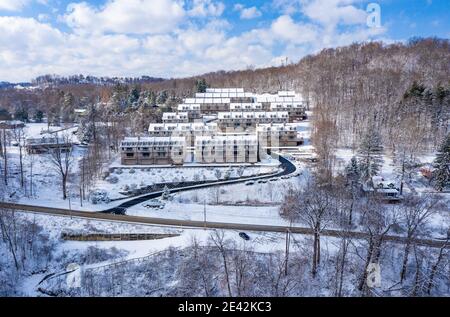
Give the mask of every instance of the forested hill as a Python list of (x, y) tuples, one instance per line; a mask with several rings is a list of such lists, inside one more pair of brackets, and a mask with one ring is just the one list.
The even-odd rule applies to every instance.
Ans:
[(6, 89), (0, 92), (0, 107), (14, 113), (18, 109), (27, 110), (30, 116), (38, 109), (46, 113), (56, 113), (65, 107), (64, 112), (74, 107), (86, 107), (100, 100), (112, 106), (116, 112), (129, 114), (139, 110), (141, 114), (157, 110), (151, 106), (165, 104), (168, 110), (184, 97), (191, 96), (195, 91), (195, 83), (200, 78), (204, 78), (208, 85), (215, 87), (243, 87), (254, 92), (273, 92), (283, 89), (294, 89), (311, 98), (316, 107), (316, 123), (328, 129), (342, 145), (354, 145), (369, 125), (381, 133), (386, 145), (394, 146), (397, 138), (402, 136), (403, 127), (412, 128), (417, 135), (408, 137), (417, 140), (418, 136), (422, 145), (435, 146), (447, 131), (450, 91), (450, 44), (448, 39), (412, 39), (407, 43), (385, 44), (378, 42), (355, 44), (334, 49), (326, 49), (315, 55), (306, 56), (297, 63), (286, 66), (225, 72), (221, 71), (184, 79), (152, 80), (142, 82), (124, 81), (110, 85), (102, 85), (101, 79), (91, 81), (82, 76), (74, 76), (69, 79), (61, 79), (44, 76), (35, 81), (40, 83), (59, 82), (64, 85), (48, 85), (43, 89), (25, 90)]
[(55, 75), (45, 75), (37, 77), (30, 82), (18, 83), (13, 83), (2, 81), (0, 83), (0, 89), (13, 88), (19, 86), (22, 88), (34, 87), (32, 88), (46, 88), (53, 87), (53, 88), (70, 85), (89, 85), (110, 86), (118, 84), (129, 84), (131, 85), (158, 82), (166, 80), (162, 78), (146, 76), (136, 77), (105, 77), (85, 76), (81, 74), (79, 75), (67, 76), (67, 77)]
[(129, 84), (140, 84), (165, 81), (163, 78), (159, 78), (147, 76), (135, 77), (98, 77), (92, 76), (76, 75), (65, 77), (54, 75), (43, 75), (45, 76), (40, 76), (33, 80), (31, 84), (38, 86), (50, 86), (73, 85), (81, 84), (104, 85)]

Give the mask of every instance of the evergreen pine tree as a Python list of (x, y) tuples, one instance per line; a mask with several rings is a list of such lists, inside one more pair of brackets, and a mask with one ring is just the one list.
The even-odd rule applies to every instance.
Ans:
[(165, 91), (160, 92), (158, 96), (156, 102), (157, 100), (157, 104), (165, 104), (168, 98), (168, 96), (167, 91), (163, 90)]
[(138, 87), (136, 86), (134, 87), (133, 87), (128, 97), (128, 106), (134, 107), (135, 105), (138, 101), (140, 96), (140, 92)]
[(347, 179), (353, 182), (357, 182), (360, 178), (360, 168), (356, 157), (352, 157), (351, 161), (349, 163), (346, 167), (346, 173)]
[(359, 160), (359, 168), (362, 180), (367, 182), (372, 178), (370, 177), (377, 175), (380, 169), (383, 162), (382, 156), (383, 150), (382, 142), (381, 137), (374, 125), (371, 125), (364, 135), (361, 141), (358, 152)]
[(157, 97), (156, 99), (156, 94), (152, 91), (151, 90), (148, 94), (147, 100), (148, 104), (152, 107), (156, 106), (157, 102), (156, 101)]
[(205, 93), (207, 88), (208, 88), (208, 84), (207, 84), (205, 79), (203, 78), (201, 79), (196, 81), (196, 92), (201, 93)]
[(9, 120), (11, 119), (11, 115), (8, 110), (1, 108), (0, 109), (0, 120)]
[(15, 120), (19, 120), (24, 122), (28, 122), (28, 110), (26, 108), (22, 107), (16, 110), (14, 114), (14, 118)]
[(65, 93), (63, 97), (63, 105), (61, 113), (61, 118), (63, 122), (70, 122), (73, 118), (74, 109), (75, 105), (75, 99), (72, 93), (68, 92), (70, 93)]
[(43, 121), (44, 114), (41, 110), (37, 110), (34, 116), (34, 118), (35, 122), (40, 123)]
[(435, 187), (438, 191), (443, 191), (446, 187), (450, 186), (450, 133), (449, 133), (441, 146), (434, 162), (434, 169), (433, 176)]

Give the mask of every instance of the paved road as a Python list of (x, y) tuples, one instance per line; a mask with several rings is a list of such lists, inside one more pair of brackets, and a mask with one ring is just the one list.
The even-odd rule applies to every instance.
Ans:
[[(288, 160), (281, 156), (279, 158), (283, 171), (276, 174), (267, 175), (261, 176), (249, 177), (242, 179), (235, 179), (226, 181), (222, 181), (206, 183), (200, 183), (197, 185), (186, 186), (182, 184), (178, 185), (169, 189), (171, 193), (175, 193), (197, 189), (207, 188), (226, 185), (235, 184), (246, 182), (251, 180), (270, 179), (275, 177), (279, 177), (289, 175), (295, 172), (296, 168), (294, 164)], [(131, 207), (145, 202), (146, 201), (157, 198), (161, 196), (163, 192), (161, 191), (156, 192), (140, 196), (129, 200), (113, 208), (106, 210), (102, 211), (102, 213), (120, 214), (122, 215), (126, 214), (126, 210)]]
[[(190, 228), (224, 229), (231, 230), (265, 232), (274, 232), (283, 233), (289, 230), (293, 233), (299, 234), (312, 235), (314, 231), (309, 228), (278, 226), (229, 223), (193, 221), (187, 220), (166, 219), (134, 216), (100, 213), (76, 211), (72, 211), (64, 209), (24, 205), (0, 202), (0, 208), (3, 208), (45, 214), (67, 216), (89, 219), (116, 221), (136, 224), (163, 225), (177, 227)], [(337, 237), (346, 236), (357, 239), (365, 239), (367, 235), (361, 232), (344, 232), (336, 230), (323, 230), (321, 234), (324, 236)], [(433, 239), (417, 239), (416, 242), (419, 245), (440, 248), (443, 246), (450, 249), (450, 245), (443, 240)], [(396, 243), (406, 243), (406, 238), (397, 236), (386, 236), (384, 240)]]

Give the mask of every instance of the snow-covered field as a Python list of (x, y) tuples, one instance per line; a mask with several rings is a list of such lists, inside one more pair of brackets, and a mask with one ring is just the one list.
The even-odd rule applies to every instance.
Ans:
[[(381, 167), (378, 175), (387, 180), (399, 182), (401, 177), (401, 169), (394, 161), (392, 155), (384, 154), (382, 157), (383, 163)], [(335, 172), (344, 172), (346, 166), (350, 162), (351, 158), (358, 155), (357, 151), (347, 148), (340, 148), (335, 152), (336, 158)], [(419, 168), (415, 168), (411, 175), (412, 177), (411, 182), (415, 183), (418, 187), (418, 191), (434, 191), (425, 178), (421, 174)], [(432, 164), (436, 156), (434, 152), (429, 154), (419, 155), (417, 158), (417, 164), (423, 165)], [(408, 188), (404, 189), (408, 192)]]
[(126, 214), (131, 215), (153, 217), (172, 219), (195, 220), (204, 221), (204, 210), (206, 206), (207, 221), (236, 223), (284, 225), (288, 223), (280, 217), (278, 212), (279, 206), (288, 188), (297, 189), (304, 183), (308, 174), (304, 169), (302, 175), (298, 177), (292, 177), (288, 179), (280, 179), (276, 182), (256, 183), (250, 186), (243, 184), (238, 184), (212, 188), (189, 191), (176, 194), (172, 201), (166, 203), (163, 209), (155, 209), (144, 207), (145, 203), (128, 208)]
[[(268, 166), (250, 166), (210, 167), (189, 167), (167, 168), (144, 167), (134, 168), (115, 168), (111, 175), (104, 180), (97, 180), (95, 187), (108, 192), (111, 199), (127, 197), (119, 193), (130, 189), (149, 186), (154, 184), (167, 183), (177, 183), (187, 181), (216, 181), (224, 178), (226, 174), (231, 178), (245, 177), (276, 173), (280, 170), (277, 166), (272, 165)], [(112, 178), (115, 183), (110, 182)]]
[[(103, 221), (25, 213), (17, 213), (17, 216), (42, 226), (50, 241), (57, 245), (51, 257), (58, 260), (51, 265), (49, 270), (35, 274), (31, 274), (21, 282), (21, 290), (25, 296), (34, 296), (39, 295), (36, 289), (37, 283), (45, 276), (50, 273), (65, 271), (67, 264), (75, 262), (85, 268), (94, 268), (121, 261), (144, 257), (153, 253), (164, 250), (170, 247), (177, 248), (189, 247), (194, 239), (199, 243), (205, 245), (213, 230), (179, 228), (145, 225), (130, 224), (119, 222)], [(62, 232), (85, 233), (171, 233), (179, 234), (179, 236), (157, 240), (141, 241), (109, 241), (89, 242), (67, 241), (61, 240), (60, 237)], [(252, 240), (247, 242), (240, 238), (237, 231), (227, 229), (224, 233), (227, 239), (235, 240), (238, 245), (248, 245), (258, 252), (270, 253), (283, 250), (285, 246), (285, 235), (276, 233), (265, 233), (247, 232)], [(76, 261), (78, 255), (91, 252), (91, 248), (100, 249), (104, 252), (111, 251), (111, 257), (104, 261), (83, 263)], [(304, 236), (294, 235), (294, 241), (303, 241)]]

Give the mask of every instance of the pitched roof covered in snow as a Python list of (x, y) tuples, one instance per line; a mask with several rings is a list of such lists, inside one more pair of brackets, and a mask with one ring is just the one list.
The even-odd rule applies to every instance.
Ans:
[(202, 122), (197, 122), (193, 123), (151, 123), (148, 130), (149, 132), (164, 131), (216, 131), (217, 129), (217, 124), (215, 123), (211, 123), (207, 124)]
[(121, 141), (121, 146), (126, 147), (148, 146), (152, 146), (154, 145), (159, 146), (178, 145), (183, 146), (185, 143), (185, 138), (181, 137), (126, 137)]
[(287, 112), (282, 111), (280, 112), (218, 112), (218, 118), (219, 120), (240, 119), (260, 119), (281, 118), (289, 118), (289, 113)]
[(196, 138), (195, 142), (197, 145), (204, 144), (247, 144), (256, 145), (258, 141), (257, 140), (257, 136), (255, 135), (219, 135), (215, 136), (200, 136)]
[(230, 111), (252, 111), (250, 110), (256, 111), (260, 111), (264, 108), (263, 107), (261, 103), (231, 103), (230, 106)]
[(184, 120), (188, 119), (188, 113), (186, 112), (164, 112), (162, 118), (164, 120), (176, 120), (174, 119), (180, 120), (180, 119)]
[(279, 131), (297, 131), (297, 129), (295, 124), (280, 123), (273, 123), (269, 124), (258, 124), (255, 131), (260, 132)]
[(177, 107), (178, 111), (182, 112), (195, 111), (200, 111), (201, 109), (201, 105), (199, 104), (179, 104)]

